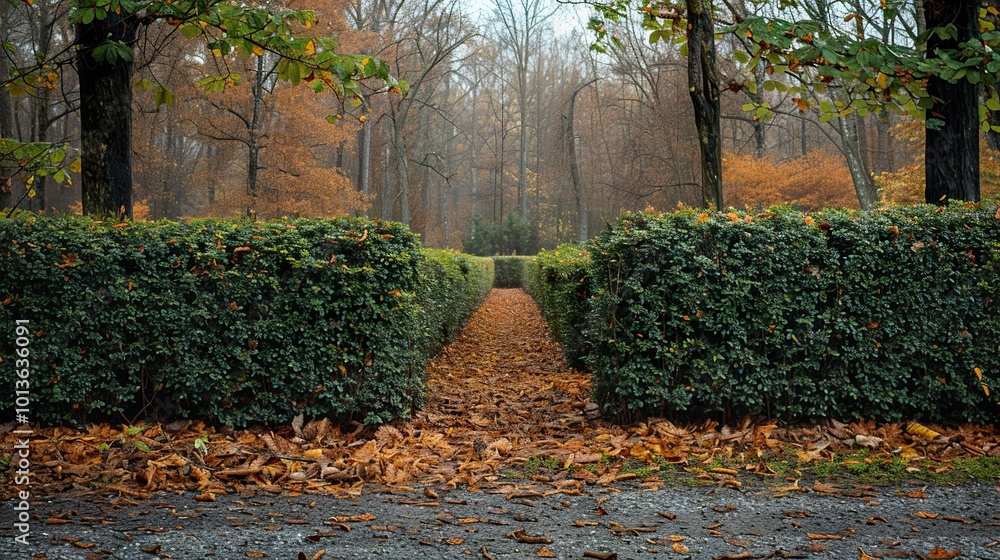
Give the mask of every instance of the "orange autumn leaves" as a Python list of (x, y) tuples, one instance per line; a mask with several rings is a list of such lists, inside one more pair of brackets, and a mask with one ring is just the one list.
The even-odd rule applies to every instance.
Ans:
[(851, 176), (841, 154), (825, 150), (814, 150), (803, 156), (785, 161), (779, 161), (769, 157), (758, 159), (751, 156), (728, 154), (724, 157), (723, 169), (724, 191), (726, 205), (741, 209), (762, 210), (778, 204), (792, 203), (806, 212), (831, 207), (857, 208), (858, 204)]

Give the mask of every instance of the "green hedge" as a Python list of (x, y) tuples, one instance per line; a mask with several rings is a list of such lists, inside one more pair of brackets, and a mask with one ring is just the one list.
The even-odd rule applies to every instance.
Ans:
[[(0, 324), (13, 325), (16, 319), (30, 319), (31, 420), (51, 423), (130, 419), (142, 412), (198, 417), (232, 426), (256, 422), (284, 422), (299, 414), (378, 423), (405, 416), (425, 401), (425, 359), (455, 328), (429, 328), (426, 322), (448, 316), (453, 326), (462, 320), (437, 307), (462, 290), (452, 284), (436, 293), (437, 278), (457, 278), (452, 270), (461, 257), (449, 256), (441, 262), (424, 255), (417, 237), (401, 224), (361, 219), (295, 220), (255, 223), (243, 221), (137, 222), (122, 227), (74, 217), (39, 218), (24, 216), (0, 222)], [(0, 340), (0, 357), (11, 363), (15, 346), (12, 325)], [(9, 415), (13, 407), (11, 391), (1, 391), (0, 406)], [(0, 378), (5, 386), (14, 387), (14, 369), (4, 366)], [(479, 279), (485, 267), (473, 266), (469, 277)], [(462, 311), (470, 308), (463, 293)]]
[[(682, 213), (666, 215), (635, 214), (621, 218), (595, 240), (591, 270), (594, 294), (588, 356), (595, 380), (595, 397), (606, 409), (629, 416), (676, 414), (730, 418), (753, 413), (785, 418), (815, 417), (992, 421), (1000, 419), (997, 393), (988, 398), (979, 380), (1000, 394), (1000, 223), (995, 205), (898, 208), (868, 214), (830, 211), (809, 215), (779, 210), (759, 216)], [(565, 317), (581, 312), (566, 310), (567, 297), (558, 306)]]
[(495, 270), (495, 276), (494, 287), (499, 288), (523, 288), (525, 283), (524, 279), (526, 271), (526, 266), (532, 261), (534, 257), (528, 256), (492, 256)]
[(586, 365), (584, 361), (588, 346), (584, 336), (588, 308), (587, 304), (590, 297), (588, 282), (590, 256), (587, 250), (577, 245), (565, 244), (552, 251), (542, 251), (533, 259), (526, 264), (525, 271), (524, 289), (534, 298), (557, 340), (561, 344), (570, 366), (583, 369)]
[(459, 333), (472, 313), (477, 309), (492, 287), (494, 280), (494, 262), (488, 257), (475, 257), (453, 251), (428, 249), (424, 253), (429, 257), (424, 267), (424, 277), (421, 282), (425, 290), (423, 305), (425, 314), (423, 322), (427, 329), (426, 336), (429, 346), (425, 353), (429, 355), (437, 352), (443, 344), (455, 338)]

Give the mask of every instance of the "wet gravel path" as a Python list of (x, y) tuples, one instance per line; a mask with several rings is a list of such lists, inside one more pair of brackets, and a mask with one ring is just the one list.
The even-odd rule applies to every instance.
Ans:
[[(934, 558), (935, 547), (964, 559), (1000, 559), (1000, 490), (986, 484), (925, 489), (926, 498), (907, 497), (916, 487), (879, 488), (859, 498), (803, 492), (775, 498), (771, 492), (698, 487), (664, 488), (655, 492), (633, 487), (593, 488), (588, 496), (550, 495), (508, 499), (508, 495), (458, 490), (441, 493), (437, 500), (422, 494), (365, 493), (361, 498), (349, 500), (303, 496), (222, 496), (215, 502), (197, 502), (192, 495), (162, 495), (132, 505), (116, 497), (50, 498), (33, 504), (29, 547), (13, 542), (12, 504), (5, 505), (0, 523), (0, 559), (95, 559), (298, 558), (336, 559), (497, 558), (584, 558), (585, 552), (616, 553), (620, 559), (668, 558), (725, 559), (776, 558), (859, 559), (863, 551), (873, 558)], [(529, 537), (545, 537), (551, 544), (519, 542), (513, 535), (519, 530)], [(51, 517), (63, 518), (66, 523), (45, 523)]]

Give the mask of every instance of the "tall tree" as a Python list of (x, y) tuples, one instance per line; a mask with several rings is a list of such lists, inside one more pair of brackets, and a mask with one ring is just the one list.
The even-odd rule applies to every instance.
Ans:
[[(925, 202), (937, 204), (948, 199), (978, 201), (980, 197), (980, 181), (979, 86), (968, 79), (946, 79), (940, 75), (933, 74), (928, 78), (927, 93), (933, 101), (927, 121), (925, 151), (926, 173)], [(942, 52), (958, 50), (963, 43), (981, 40), (979, 18), (980, 2), (972, 0), (924, 0), (924, 11), (927, 27), (942, 30), (928, 36), (925, 53), (930, 57), (940, 57)]]
[(498, 21), (502, 45), (508, 49), (513, 59), (514, 87), (517, 99), (519, 118), (519, 171), (518, 194), (520, 206), (520, 220), (526, 224), (528, 217), (527, 187), (528, 177), (528, 153), (529, 149), (528, 128), (530, 97), (529, 75), (533, 60), (538, 54), (535, 47), (543, 28), (554, 13), (555, 8), (545, 0), (495, 0), (495, 15)]
[(686, 0), (687, 14), (687, 33), (689, 84), (691, 98), (693, 103), (701, 153), (702, 177), (702, 198), (705, 206), (713, 205), (718, 209), (723, 209), (720, 93), (712, 2), (708, 0)]

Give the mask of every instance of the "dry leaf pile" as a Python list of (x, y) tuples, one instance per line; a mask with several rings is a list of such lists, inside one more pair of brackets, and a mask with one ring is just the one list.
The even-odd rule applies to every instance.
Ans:
[[(870, 450), (869, 459), (901, 457), (914, 467), (948, 470), (956, 457), (1000, 456), (1000, 433), (992, 426), (925, 427), (919, 424), (830, 423), (794, 428), (745, 421), (737, 426), (723, 426), (711, 421), (682, 426), (661, 419), (622, 428), (601, 420), (596, 406), (589, 401), (589, 376), (569, 369), (532, 299), (520, 290), (493, 290), (459, 338), (430, 363), (430, 404), (411, 421), (373, 428), (361, 426), (346, 429), (321, 419), (276, 429), (258, 427), (247, 430), (216, 429), (199, 422), (177, 422), (166, 425), (124, 426), (94, 425), (83, 431), (61, 428), (36, 428), (31, 441), (34, 483), (49, 493), (94, 489), (143, 498), (158, 490), (199, 492), (198, 500), (212, 501), (217, 494), (256, 490), (358, 496), (367, 482), (401, 490), (415, 484), (464, 486), (506, 492), (510, 498), (529, 499), (555, 493), (579, 493), (586, 484), (607, 484), (636, 477), (635, 472), (619, 472), (623, 459), (647, 465), (653, 474), (664, 463), (678, 465), (700, 478), (738, 488), (745, 473), (776, 477), (767, 460), (791, 451), (804, 463), (829, 459), (862, 447)], [(535, 476), (531, 488), (520, 487), (503, 478), (504, 470), (521, 466), (535, 456), (557, 461), (561, 469), (551, 477)], [(14, 444), (13, 424), (0, 427), (6, 450)], [(806, 490), (783, 480), (776, 481), (780, 492)], [(638, 484), (655, 489), (663, 483), (653, 475)], [(819, 482), (812, 491), (838, 491)]]

